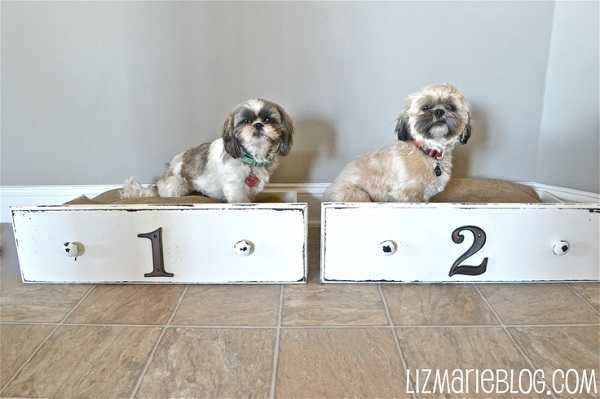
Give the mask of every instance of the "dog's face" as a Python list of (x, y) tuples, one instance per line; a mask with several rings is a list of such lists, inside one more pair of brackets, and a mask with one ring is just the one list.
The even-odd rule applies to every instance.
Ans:
[(413, 139), (420, 141), (436, 142), (445, 147), (457, 143), (466, 144), (471, 135), (470, 112), (469, 103), (454, 86), (449, 84), (428, 86), (409, 96), (403, 110), (398, 119), (396, 130), (399, 139), (404, 141)]
[(251, 99), (239, 105), (233, 110), (225, 121), (222, 134), (225, 151), (234, 158), (239, 158), (242, 154), (240, 146), (253, 156), (266, 157), (276, 154), (284, 156), (288, 154), (292, 146), (294, 128), (292, 120), (282, 107), (270, 101), (259, 99)]

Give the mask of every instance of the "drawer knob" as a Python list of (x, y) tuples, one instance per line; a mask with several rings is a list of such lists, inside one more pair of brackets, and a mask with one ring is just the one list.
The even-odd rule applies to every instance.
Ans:
[(564, 255), (569, 252), (570, 248), (570, 244), (568, 241), (562, 240), (553, 244), (553, 252), (556, 256), (560, 256)]
[(379, 245), (379, 250), (380, 254), (384, 256), (388, 256), (393, 254), (395, 253), (397, 249), (397, 245), (394, 241), (390, 240), (384, 240), (386, 241), (382, 241)]
[(63, 245), (63, 250), (65, 254), (69, 257), (73, 257), (75, 258), (83, 254), (84, 250), (83, 244), (79, 242), (65, 242)]
[(250, 255), (253, 251), (254, 250), (254, 246), (252, 242), (248, 240), (241, 240), (237, 242), (236, 242), (234, 246), (234, 250), (236, 254), (242, 256), (246, 256)]

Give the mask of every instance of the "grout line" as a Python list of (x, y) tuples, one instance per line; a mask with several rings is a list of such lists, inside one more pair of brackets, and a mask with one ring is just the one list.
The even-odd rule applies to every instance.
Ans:
[(568, 283), (565, 283), (565, 285), (571, 289), (575, 294), (578, 297), (590, 308), (596, 313), (599, 315), (600, 315), (600, 311), (598, 310), (587, 300)]
[(532, 370), (537, 370), (532, 360), (525, 353), (521, 347), (517, 342), (497, 313), (487, 299), (480, 290), (476, 284), (473, 284), (473, 286), (479, 294), (483, 300), (489, 307), (500, 323), (500, 327), (504, 330), (506, 334), (517, 350)]
[[(387, 319), (388, 319), (389, 326), (385, 326), (391, 331), (392, 335), (397, 351), (399, 355), (407, 377), (408, 377), (408, 363), (401, 349), (397, 335), (395, 330), (395, 326), (393, 323), (387, 302), (385, 298), (381, 284), (378, 284), (379, 293), (383, 304)], [(411, 393), (412, 398), (416, 398), (415, 390), (413, 389)], [(406, 382), (406, 388), (410, 387), (408, 379)]]
[[(502, 327), (511, 328), (520, 328), (524, 327), (529, 328), (537, 328), (552, 327), (556, 328), (585, 327), (600, 327), (600, 324), (593, 324), (588, 323), (584, 324), (510, 324), (503, 325), (499, 324), (477, 325), (479, 324), (467, 325), (409, 325), (395, 326), (396, 328), (411, 329), (422, 329), (443, 328), (447, 329), (456, 328), (504, 328)], [(343, 328), (385, 328), (388, 326), (349, 326), (347, 327), (340, 327)], [(297, 328), (312, 328), (310, 327), (294, 327)], [(325, 326), (322, 328), (331, 328)]]
[(498, 314), (486, 297), (485, 297), (476, 284), (471, 284), (471, 285), (478, 293), (484, 302), (485, 303), (496, 318), (499, 324), (495, 326), (505, 327), (505, 325), (503, 321)]
[(94, 284), (78, 302), (65, 317), (61, 320), (60, 325), (65, 325), (65, 322), (68, 318), (80, 305), (91, 293), (97, 286), (97, 284)]
[[(225, 325), (215, 325), (211, 326), (199, 325), (173, 324), (168, 324), (167, 327), (174, 328), (208, 329), (273, 329), (273, 326), (247, 326)], [(125, 327), (148, 328), (158, 328), (166, 326), (162, 324), (153, 324), (155, 325), (147, 324), (101, 324), (103, 323), (95, 324), (78, 324), (74, 323), (72, 324), (64, 324), (67, 326), (78, 326), (83, 327), (87, 326), (102, 327)], [(9, 323), (12, 324), (32, 324), (30, 323)], [(3, 324), (10, 324), (8, 323), (0, 323)]]
[[(91, 292), (97, 285), (92, 285), (88, 291), (84, 295), (62, 319), (59, 323), (11, 323), (17, 325), (53, 325), (55, 326), (52, 330), (41, 343), (37, 346), (33, 352), (14, 373), (12, 377), (8, 380), (4, 386), (0, 387), (0, 397), (2, 393), (16, 378), (26, 366), (39, 352), (43, 346), (47, 343), (50, 338), (56, 331), (60, 327), (66, 325), (70, 325), (64, 323), (65, 321), (85, 299), (89, 296)], [(1, 323), (4, 324), (10, 324), (8, 323)]]
[(279, 353), (281, 331), (282, 317), (283, 307), (284, 289), (285, 285), (281, 285), (278, 314), (278, 319), (276, 331), (275, 344), (273, 358), (273, 364), (271, 381), (271, 385), (270, 389), (269, 398), (274, 398), (277, 380), (277, 373)]
[[(388, 325), (307, 325), (305, 326), (280, 326), (281, 330), (314, 329), (386, 329), (391, 327)], [(212, 329), (271, 329), (278, 328), (273, 326), (249, 326), (227, 325), (197, 325), (171, 324), (167, 327), (176, 328), (205, 329), (209, 330)], [(503, 326), (499, 324), (480, 325), (476, 324), (444, 325), (411, 325), (393, 326), (394, 328), (413, 329), (451, 328), (502, 328)], [(505, 327), (510, 328), (548, 328), (595, 327), (600, 327), (600, 324), (587, 323), (583, 324), (506, 324)], [(127, 324), (88, 324), (66, 323), (62, 326), (95, 327), (124, 327), (147, 328), (159, 328), (163, 325)], [(0, 324), (1, 325), (55, 325), (55, 323), (42, 323), (4, 322)]]
[[(177, 303), (173, 310), (172, 314), (164, 326), (150, 354), (134, 388), (132, 393), (131, 398), (135, 398), (141, 386), (143, 380), (154, 358), (156, 352), (168, 328), (171, 327), (171, 323), (183, 299), (189, 288), (189, 285), (186, 286), (179, 298)], [(156, 325), (152, 327), (157, 327)]]
[(187, 284), (181, 295), (169, 319), (165, 325), (165, 329), (167, 326), (171, 326), (172, 321), (182, 302), (184, 297), (188, 290), (190, 286), (188, 285)]

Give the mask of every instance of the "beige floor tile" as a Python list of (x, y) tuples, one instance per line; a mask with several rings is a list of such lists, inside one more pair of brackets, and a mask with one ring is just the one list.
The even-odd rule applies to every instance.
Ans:
[(308, 278), (311, 280), (318, 281), (320, 278), (320, 228), (313, 228), (308, 229), (307, 245), (308, 251), (307, 261), (308, 269)]
[[(406, 359), (409, 377), (412, 381), (410, 391), (422, 394), (417, 397), (429, 398), (444, 397), (473, 398), (516, 397), (509, 393), (505, 394), (493, 392), (484, 395), (483, 389), (489, 390), (490, 386), (477, 385), (474, 371), (470, 372), (470, 377), (467, 384), (467, 370), (501, 370), (505, 371), (530, 369), (526, 360), (520, 353), (506, 332), (501, 327), (463, 327), (415, 328), (405, 327), (396, 330), (402, 352)], [(442, 377), (447, 370), (449, 377), (448, 381), (452, 380), (453, 372), (457, 380), (453, 386), (444, 385), (434, 388), (434, 383), (436, 372)], [(427, 370), (431, 371), (427, 382)], [(461, 386), (460, 372), (463, 377)], [(535, 397), (540, 395), (528, 395)]]
[(385, 325), (389, 324), (377, 285), (363, 284), (333, 284), (325, 285), (312, 281), (305, 285), (286, 285), (284, 291), (282, 321), (282, 326), (312, 326), (355, 325)]
[(269, 395), (272, 375), (273, 357), (276, 333), (274, 329), (203, 329), (178, 327), (168, 328), (143, 379), (137, 396), (141, 398), (200, 397), (212, 398), (221, 397), (235, 398), (246, 397), (264, 397)]
[(394, 340), (391, 330), (387, 328), (369, 329), (283, 329), (281, 334), (275, 396), (283, 398), (365, 398), (406, 397), (405, 371)]
[(172, 324), (179, 325), (218, 326), (277, 326), (281, 291), (281, 285), (232, 285), (218, 286), (203, 285), (189, 287), (173, 319)]
[[(545, 378), (550, 388), (552, 384), (552, 375), (556, 372), (555, 384), (554, 388), (560, 392), (565, 387), (563, 395), (579, 386), (584, 390), (573, 395), (564, 395), (572, 397), (585, 397), (598, 398), (600, 390), (600, 343), (600, 327), (576, 326), (574, 327), (517, 327), (508, 329), (515, 340), (532, 362), (535, 368), (543, 370)], [(589, 378), (594, 372), (596, 381), (595, 388), (587, 390), (581, 383), (585, 371)], [(571, 369), (575, 371), (567, 373)]]
[(14, 374), (34, 352), (38, 346), (42, 343), (55, 327), (55, 325), (5, 325), (0, 325), (0, 351), (1, 355), (0, 366), (0, 389), (11, 379)]
[(495, 284), (485, 285), (481, 284), (479, 288), (499, 316), (503, 323), (508, 324), (532, 325), (553, 324), (580, 324), (599, 323), (600, 316), (578, 297), (570, 288), (563, 284)]
[(1, 394), (7, 397), (61, 397), (66, 398), (83, 397), (87, 398), (100, 397), (110, 398), (130, 397), (145, 366), (147, 358), (155, 345), (161, 332), (160, 328), (88, 326), (61, 326), (49, 339)]
[(21, 282), (21, 278), (13, 231), (12, 229), (12, 225), (7, 223), (1, 223), (0, 226), (0, 292), (6, 284), (5, 279), (9, 282)]
[(24, 284), (19, 282), (12, 285), (5, 285), (0, 292), (0, 317), (3, 322), (17, 321), (20, 322), (43, 322), (56, 323), (62, 321), (67, 315), (92, 287), (88, 285), (57, 285), (35, 284)]
[(600, 283), (573, 283), (569, 285), (577, 292), (589, 303), (598, 311), (600, 312)]
[(167, 323), (175, 308), (181, 295), (185, 289), (185, 285), (100, 285), (95, 287), (87, 297), (67, 319), (65, 323), (96, 324), (121, 324), (158, 325)]
[(393, 323), (397, 326), (424, 325), (482, 325), (499, 324), (498, 320), (473, 285), (466, 285), (423, 284), (425, 285), (383, 285), (383, 290)]
[(62, 321), (64, 318), (92, 287), (91, 285), (22, 284), (12, 229), (10, 224), (1, 224), (2, 235), (1, 240), (0, 267), (0, 320), (4, 322), (41, 322), (56, 323)]

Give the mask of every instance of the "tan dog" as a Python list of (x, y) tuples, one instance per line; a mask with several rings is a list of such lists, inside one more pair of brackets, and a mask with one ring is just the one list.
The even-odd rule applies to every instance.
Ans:
[(399, 140), (379, 150), (359, 156), (348, 164), (325, 192), (323, 198), (325, 202), (423, 202), (443, 190), (451, 175), (452, 159), (452, 151), (457, 143), (466, 144), (471, 134), (470, 115), (470, 107), (467, 101), (454, 86), (449, 84), (428, 86), (409, 96), (397, 122), (396, 131)]

